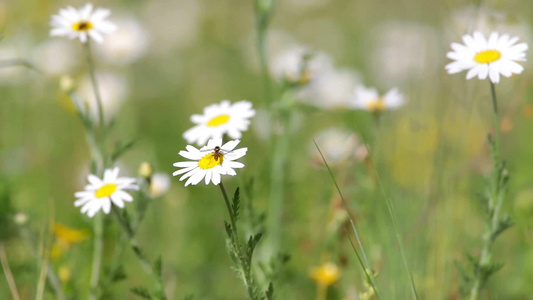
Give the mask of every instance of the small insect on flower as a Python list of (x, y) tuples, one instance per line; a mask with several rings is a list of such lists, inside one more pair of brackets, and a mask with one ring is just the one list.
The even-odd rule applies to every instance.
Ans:
[(221, 180), (221, 175), (236, 175), (234, 168), (243, 168), (244, 164), (234, 161), (244, 156), (247, 152), (247, 148), (234, 149), (240, 142), (240, 140), (233, 140), (222, 145), (222, 139), (210, 139), (206, 146), (198, 149), (190, 145), (186, 146), (187, 151), (180, 151), (179, 155), (191, 160), (186, 162), (177, 162), (172, 165), (181, 169), (174, 172), (173, 176), (184, 174), (180, 179), (180, 181), (187, 179), (185, 186), (191, 184), (195, 185), (205, 178), (205, 185), (211, 182), (217, 186)]
[(204, 108), (203, 115), (191, 115), (191, 121), (197, 125), (183, 133), (183, 137), (190, 143), (195, 143), (199, 145), (204, 145), (210, 139), (219, 139), (225, 134), (234, 139), (240, 139), (242, 136), (242, 132), (247, 130), (250, 123), (250, 119), (255, 115), (255, 110), (252, 109), (252, 103), (245, 101), (239, 101), (232, 104), (229, 101), (225, 100), (218, 104), (213, 104)]
[(78, 38), (82, 43), (86, 43), (89, 37), (99, 43), (103, 43), (103, 34), (108, 34), (116, 30), (116, 25), (109, 21), (105, 20), (110, 14), (109, 10), (101, 8), (96, 8), (93, 12), (93, 5), (89, 3), (77, 10), (71, 6), (64, 9), (60, 9), (58, 15), (52, 15), (50, 24), (53, 28), (50, 32), (50, 36), (64, 36), (73, 39)]
[(111, 205), (113, 204), (121, 208), (124, 208), (124, 202), (129, 202), (133, 201), (133, 197), (124, 190), (137, 190), (140, 188), (135, 183), (137, 179), (126, 177), (118, 177), (119, 167), (114, 168), (105, 170), (103, 180), (91, 174), (88, 177), (89, 184), (86, 186), (84, 191), (76, 192), (75, 197), (79, 199), (73, 204), (77, 207), (82, 206), (81, 211), (83, 213), (87, 213), (88, 216), (92, 218), (101, 208), (107, 215), (111, 210)]
[(481, 32), (477, 31), (470, 35), (467, 34), (462, 37), (465, 45), (454, 43), (450, 44), (453, 51), (447, 53), (448, 58), (454, 60), (445, 67), (449, 74), (454, 74), (467, 70), (466, 79), (470, 79), (477, 76), (481, 81), (489, 77), (492, 83), (498, 83), (500, 79), (500, 74), (508, 78), (513, 74), (519, 74), (523, 71), (523, 67), (516, 62), (521, 61), (525, 61), (525, 52), (528, 48), (527, 43), (522, 43), (516, 44), (519, 39), (518, 37), (511, 37), (507, 34), (501, 35), (493, 31), (487, 40)]

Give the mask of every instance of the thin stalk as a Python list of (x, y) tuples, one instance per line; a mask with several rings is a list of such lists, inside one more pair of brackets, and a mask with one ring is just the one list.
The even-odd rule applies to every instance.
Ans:
[(99, 127), (104, 129), (104, 117), (103, 106), (95, 73), (95, 67), (93, 59), (89, 39), (85, 44), (86, 56), (91, 82), (96, 100), (97, 104), (98, 115), (99, 121)]
[[(412, 273), (408, 264), (404, 250), (403, 244), (401, 240), (395, 215), (395, 210), (393, 205), (388, 195), (385, 190), (376, 167), (373, 167), (374, 172), (382, 193), (385, 199), (386, 204), (388, 213), (393, 225), (394, 230), (396, 239), (400, 252), (401, 257), (405, 268), (408, 274), (410, 283), (411, 291), (415, 300), (418, 300), (418, 296)], [(360, 134), (361, 139), (368, 153), (371, 153), (369, 148), (363, 136)], [(360, 132), (358, 125), (354, 122), (357, 131)], [(372, 158), (370, 158), (371, 162), (371, 166), (374, 166), (372, 162)]]
[(491, 261), (491, 250), (496, 238), (495, 232), (497, 232), (500, 218), (500, 212), (503, 201), (503, 195), (501, 194), (500, 183), (500, 165), (499, 154), (500, 132), (497, 101), (495, 89), (495, 85), (490, 81), (491, 97), (493, 106), (494, 118), (494, 133), (495, 137), (492, 148), (493, 154), (493, 179), (491, 193), (489, 200), (489, 212), (491, 212), (491, 218), (483, 237), (484, 242), (479, 261), (479, 266), (474, 274), (475, 276), (470, 293), (469, 299), (474, 300), (478, 299), (481, 290), (487, 278), (482, 273), (482, 269), (490, 265)]
[(331, 177), (344, 206), (349, 218), (352, 229), (357, 240), (359, 246), (361, 250), (362, 259), (355, 247), (350, 237), (348, 236), (351, 244), (360, 264), (372, 287), (376, 293), (376, 298), (380, 299), (378, 294), (377, 289), (373, 276), (369, 272), (370, 268), (370, 264), (365, 251), (357, 230), (346, 201), (340, 189), (333, 173), (326, 160), (317, 143), (313, 140), (314, 143)]
[(104, 245), (103, 240), (103, 223), (104, 219), (102, 214), (97, 214), (94, 219), (93, 226), (94, 234), (93, 257), (91, 271), (90, 284), (89, 299), (94, 300), (98, 299), (97, 295), (99, 283), (103, 252)]
[(269, 72), (267, 51), (266, 40), (267, 29), (270, 18), (271, 11), (273, 3), (272, 4), (273, 0), (256, 0), (256, 23), (257, 39), (256, 39), (261, 71), (265, 101), (268, 107), (272, 102), (272, 92), (271, 88), (272, 86), (270, 77)]
[[(283, 215), (284, 198), (285, 188), (285, 171), (290, 135), (287, 131), (275, 140), (273, 152), (273, 160), (271, 166), (271, 185), (270, 190), (269, 217), (268, 225), (273, 255), (279, 251), (282, 235), (282, 224), (281, 220)], [(286, 120), (282, 122), (284, 130), (288, 130), (288, 123), (291, 122)]]
[(11, 271), (6, 253), (4, 247), (3, 243), (0, 243), (0, 260), (10, 291), (12, 296), (14, 300), (19, 300), (21, 299), (19, 294), (18, 291), (15, 280)]
[(164, 285), (161, 278), (158, 274), (159, 273), (145, 256), (142, 252), (138, 242), (135, 237), (134, 231), (133, 229), (126, 219), (124, 219), (119, 210), (114, 206), (112, 208), (113, 212), (124, 229), (126, 233), (127, 239), (144, 271), (156, 281), (162, 300), (166, 300), (166, 296), (164, 290)]
[(317, 285), (317, 295), (316, 300), (327, 300), (327, 285), (319, 283)]

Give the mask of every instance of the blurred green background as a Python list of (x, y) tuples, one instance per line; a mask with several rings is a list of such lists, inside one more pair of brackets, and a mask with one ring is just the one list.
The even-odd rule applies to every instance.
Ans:
[[(344, 269), (341, 279), (329, 289), (329, 299), (356, 299), (365, 279), (342, 229), (332, 232), (326, 228), (339, 208), (337, 195), (326, 169), (317, 165), (311, 138), (323, 130), (334, 126), (360, 135), (370, 148), (372, 160), (386, 193), (395, 206), (401, 234), (421, 299), (459, 299), (459, 283), (454, 261), (466, 263), (466, 253), (479, 254), (483, 229), (483, 215), (477, 200), (485, 187), (491, 164), (486, 136), (493, 128), (488, 82), (463, 79), (465, 74), (447, 75), (444, 69), (449, 44), (477, 28), (486, 34), (493, 30), (520, 36), (521, 41), (532, 43), (533, 8), (528, 1), (408, 1), (289, 0), (276, 2), (273, 18), (268, 30), (268, 56), (271, 62), (291, 45), (305, 45), (330, 57), (337, 73), (323, 81), (320, 92), (304, 93), (297, 101), (320, 108), (294, 108), (288, 162), (285, 166), (285, 201), (282, 222), (282, 249), (293, 257), (275, 283), (278, 299), (315, 299), (316, 285), (309, 277), (309, 270), (321, 263), (326, 253)], [(270, 142), (273, 125), (268, 120), (255, 42), (254, 5), (253, 1), (161, 0), (135, 0), (127, 1), (94, 1), (95, 5), (112, 9), (110, 20), (129, 24), (133, 33), (125, 37), (124, 47), (107, 48), (96, 45), (96, 66), (107, 86), (110, 109), (116, 111), (113, 138), (123, 140), (139, 138), (139, 143), (120, 160), (121, 174), (135, 177), (139, 163), (149, 160), (159, 172), (170, 174), (176, 169), (171, 164), (182, 159), (177, 153), (187, 145), (181, 134), (192, 125), (188, 116), (221, 99), (252, 101), (258, 114), (240, 144), (250, 149), (236, 178), (222, 178), (230, 191), (253, 178), (253, 201), (256, 213), (268, 212), (271, 155)], [(50, 16), (66, 5), (83, 6), (83, 1), (5, 0), (0, 3), (0, 61), (22, 59), (31, 62), (40, 72), (19, 66), (0, 68), (0, 173), (4, 192), (10, 196), (13, 211), (28, 215), (24, 229), (33, 233), (33, 244), (38, 246), (42, 230), (54, 215), (55, 221), (73, 228), (91, 230), (91, 221), (73, 206), (73, 193), (83, 188), (90, 161), (82, 127), (59, 83), (61, 75), (71, 75), (82, 91), (86, 67), (80, 42), (48, 37)], [(244, 287), (229, 266), (233, 265), (226, 252), (223, 221), (228, 215), (217, 187), (201, 185), (186, 187), (174, 177), (168, 194), (154, 199), (137, 236), (150, 258), (163, 257), (165, 285), (170, 299), (180, 299), (191, 293), (198, 299), (245, 299)], [(506, 264), (489, 282), (490, 299), (531, 299), (533, 275), (533, 157), (533, 98), (531, 62), (524, 62), (525, 72), (497, 84), (502, 130), (502, 156), (507, 162), (513, 179), (504, 207), (516, 224), (499, 238), (494, 247), (494, 260)], [(380, 186), (367, 161), (352, 157), (332, 167), (345, 196), (374, 269), (380, 273), (377, 282), (385, 299), (410, 299), (410, 290)], [(378, 126), (367, 112), (341, 108), (357, 83), (378, 87), (383, 92), (398, 86), (409, 102), (399, 110), (385, 112)], [(3, 241), (22, 299), (34, 298), (40, 264), (17, 229)], [(72, 270), (64, 285), (74, 298), (85, 298), (93, 245), (90, 238), (71, 247), (51, 266)], [(112, 286), (112, 299), (134, 299), (130, 289), (148, 280), (129, 248), (123, 262), (128, 279)], [(111, 217), (106, 227), (106, 254), (112, 253), (118, 225)], [(4, 276), (0, 281), (0, 299), (11, 298)], [(341, 143), (334, 146), (340, 149), (349, 147)], [(46, 293), (46, 299), (53, 299), (53, 293)]]

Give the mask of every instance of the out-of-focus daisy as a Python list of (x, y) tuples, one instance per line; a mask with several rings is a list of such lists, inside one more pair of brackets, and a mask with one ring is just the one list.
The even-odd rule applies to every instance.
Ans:
[(236, 175), (234, 168), (243, 168), (244, 164), (234, 161), (246, 155), (247, 148), (234, 149), (240, 142), (240, 140), (233, 140), (222, 145), (222, 138), (209, 140), (206, 146), (198, 149), (190, 145), (186, 146), (187, 151), (180, 151), (179, 155), (193, 161), (177, 162), (172, 165), (183, 169), (173, 172), (173, 176), (184, 174), (180, 179), (180, 181), (187, 179), (185, 186), (191, 184), (195, 185), (205, 178), (205, 183), (208, 184), (211, 182), (215, 185), (219, 184), (221, 180), (221, 175)]
[(340, 109), (347, 108), (354, 88), (360, 83), (360, 77), (356, 72), (350, 69), (334, 69), (332, 68), (317, 75), (309, 84), (305, 86), (298, 92), (296, 96), (299, 100), (323, 109)]
[(149, 44), (149, 39), (147, 30), (133, 17), (123, 17), (115, 19), (118, 29), (114, 32), (110, 34), (108, 39), (97, 48), (99, 54), (102, 58), (110, 63), (120, 65), (129, 64), (134, 62), (141, 58), (147, 51)]
[(255, 111), (252, 107), (252, 103), (244, 100), (231, 104), (229, 100), (224, 100), (219, 104), (213, 104), (204, 108), (203, 115), (191, 115), (191, 121), (197, 125), (183, 133), (183, 137), (190, 143), (195, 143), (199, 145), (204, 145), (210, 139), (219, 139), (225, 134), (234, 139), (238, 139), (242, 137), (242, 131), (246, 131), (250, 123), (249, 119), (255, 115)]
[(335, 264), (331, 262), (326, 262), (320, 266), (312, 269), (310, 273), (310, 277), (319, 285), (325, 286), (329, 286), (338, 281), (342, 273), (340, 268)]
[(76, 46), (72, 43), (66, 40), (54, 39), (46, 41), (37, 47), (33, 54), (33, 62), (38, 70), (42, 71), (51, 76), (59, 76), (67, 74), (77, 67), (80, 61)]
[[(109, 72), (97, 72), (96, 77), (101, 98), (105, 121), (108, 122), (112, 120), (128, 96), (128, 83), (125, 77), (121, 75)], [(79, 106), (82, 108), (88, 107), (88, 115), (94, 122), (98, 122), (99, 118), (97, 100), (95, 96), (93, 87), (89, 76), (85, 76), (80, 85), (79, 90), (80, 97), (83, 102)]]
[(523, 71), (523, 67), (516, 61), (525, 61), (525, 52), (528, 48), (527, 43), (522, 43), (516, 44), (519, 38), (510, 36), (506, 34), (500, 36), (497, 32), (492, 32), (487, 40), (481, 32), (477, 31), (470, 35), (467, 34), (463, 36), (464, 45), (452, 42), (451, 46), (454, 51), (447, 53), (447, 57), (455, 61), (445, 66), (449, 74), (459, 73), (467, 69), (466, 79), (470, 79), (476, 77), (483, 80), (489, 77), (492, 83), (498, 83), (500, 79), (500, 74), (508, 78), (513, 74), (519, 74)]
[(86, 5), (78, 10), (70, 6), (64, 9), (60, 9), (58, 15), (53, 15), (50, 24), (53, 28), (50, 32), (50, 36), (64, 36), (72, 39), (79, 38), (82, 43), (86, 43), (89, 37), (99, 43), (103, 43), (103, 35), (111, 33), (116, 29), (116, 25), (106, 19), (110, 14), (109, 9), (97, 8), (93, 11), (93, 4), (87, 3)]
[(391, 109), (396, 109), (404, 105), (405, 101), (403, 96), (396, 87), (389, 91), (384, 95), (380, 96), (376, 88), (368, 88), (364, 86), (358, 86), (355, 90), (355, 94), (352, 98), (350, 102), (350, 107), (356, 109), (366, 110), (375, 113), (380, 113), (386, 110)]
[[(359, 160), (366, 158), (366, 147), (360, 144), (359, 139), (356, 134), (342, 129), (332, 127), (319, 132), (314, 138), (314, 140), (320, 149), (328, 165), (333, 166), (342, 165), (352, 159)], [(314, 143), (312, 142), (309, 147), (312, 157), (313, 163), (320, 166), (324, 165), (323, 160)]]
[(274, 78), (280, 81), (287, 81), (293, 83), (298, 83), (303, 84), (308, 82), (323, 70), (332, 68), (331, 59), (323, 53), (319, 53), (304, 46), (296, 45), (285, 49), (272, 58), (272, 62), (270, 68), (270, 72)]
[(118, 177), (119, 167), (105, 170), (103, 180), (91, 174), (88, 177), (89, 184), (86, 186), (84, 191), (76, 192), (75, 197), (79, 199), (73, 204), (77, 207), (82, 206), (81, 211), (83, 213), (87, 213), (88, 217), (93, 217), (98, 211), (103, 210), (107, 215), (111, 210), (111, 205), (113, 204), (121, 208), (124, 208), (124, 202), (129, 202), (133, 201), (133, 197), (125, 191), (128, 190), (138, 190), (139, 188), (135, 183), (137, 179), (126, 177)]
[(149, 189), (149, 193), (151, 197), (156, 198), (161, 196), (165, 194), (169, 189), (171, 185), (170, 176), (165, 173), (155, 173), (151, 176), (150, 180)]
[(371, 33), (371, 45), (375, 46), (370, 52), (371, 71), (376, 83), (380, 84), (380, 88), (395, 85), (408, 85), (421, 80), (428, 74), (433, 74), (439, 67), (438, 47), (439, 43), (439, 32), (433, 27), (420, 23), (408, 21), (386, 21), (376, 26)]

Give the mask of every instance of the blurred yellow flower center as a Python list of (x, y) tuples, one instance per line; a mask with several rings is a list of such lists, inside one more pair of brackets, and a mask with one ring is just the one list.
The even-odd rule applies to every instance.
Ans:
[(485, 64), (486, 63), (490, 63), (499, 60), (501, 56), (500, 52), (496, 50), (487, 50), (478, 53), (475, 55), (474, 60), (479, 63)]
[(96, 191), (95, 196), (98, 198), (102, 198), (111, 196), (116, 190), (118, 185), (110, 183), (103, 186)]
[(386, 108), (383, 98), (378, 98), (372, 101), (367, 105), (367, 109), (372, 112), (380, 112), (385, 110)]
[(219, 115), (219, 116), (212, 118), (207, 124), (207, 126), (211, 127), (215, 127), (226, 123), (229, 121), (230, 117), (229, 115)]
[(218, 165), (222, 164), (223, 159), (223, 155), (219, 153), (217, 157), (217, 159), (215, 159), (215, 153), (210, 153), (201, 158), (198, 164), (201, 169), (209, 169), (213, 168)]
[(334, 263), (328, 262), (317, 268), (312, 269), (310, 275), (313, 280), (319, 284), (327, 286), (331, 285), (339, 279), (341, 275), (341, 270)]
[(93, 24), (91, 22), (83, 21), (79, 21), (81, 22), (74, 23), (72, 26), (72, 28), (76, 31), (87, 31), (93, 28)]

